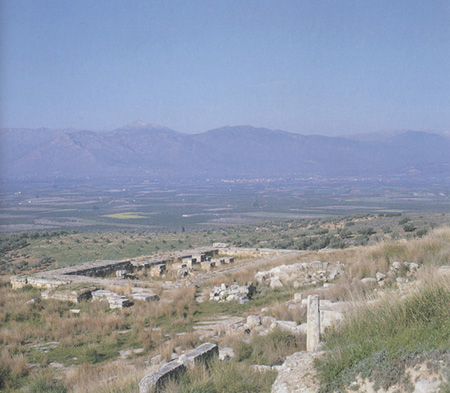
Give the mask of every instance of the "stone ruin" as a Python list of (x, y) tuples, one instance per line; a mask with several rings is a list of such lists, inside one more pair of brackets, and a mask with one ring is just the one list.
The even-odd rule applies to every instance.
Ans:
[(252, 297), (256, 291), (256, 287), (251, 283), (246, 284), (248, 285), (240, 286), (235, 284), (228, 286), (224, 283), (219, 286), (215, 286), (210, 293), (210, 301), (224, 302), (228, 302), (232, 301), (241, 304), (248, 302)]
[(316, 261), (308, 263), (298, 263), (287, 265), (281, 265), (266, 271), (260, 271), (255, 276), (256, 283), (269, 285), (272, 289), (281, 288), (287, 284), (292, 284), (294, 288), (297, 288), (308, 285), (316, 285), (326, 283), (333, 280), (340, 275), (341, 275), (344, 269), (344, 265), (339, 263), (334, 264), (327, 262)]
[[(32, 274), (27, 276), (12, 276), (10, 280), (13, 289), (20, 289), (27, 285), (43, 290), (42, 299), (54, 299), (78, 303), (83, 300), (91, 299), (95, 301), (103, 301), (108, 303), (110, 308), (120, 308), (132, 306), (134, 301), (147, 301), (158, 300), (158, 296), (145, 287), (145, 283), (139, 280), (133, 273), (143, 269), (149, 269), (151, 277), (159, 277), (166, 273), (167, 264), (175, 265), (181, 261), (189, 259), (195, 264), (197, 260), (210, 260), (218, 254), (218, 249), (211, 247), (203, 247), (190, 250), (176, 252), (171, 255), (155, 256), (145, 259), (139, 258), (116, 261), (106, 260), (83, 263), (74, 266)], [(132, 292), (128, 295), (131, 299), (107, 289), (109, 287), (123, 287), (129, 285), (129, 279), (134, 281)]]

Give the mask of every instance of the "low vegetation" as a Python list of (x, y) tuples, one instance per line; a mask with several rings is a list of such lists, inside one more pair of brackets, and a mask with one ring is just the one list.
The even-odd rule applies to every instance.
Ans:
[[(282, 263), (310, 262), (316, 260), (345, 263), (346, 271), (327, 292), (330, 300), (354, 300), (357, 312), (341, 328), (326, 332), (325, 341), (329, 354), (318, 364), (323, 392), (341, 391), (358, 377), (374, 379), (377, 387), (388, 387), (399, 382), (405, 368), (421, 359), (441, 359), (450, 354), (450, 284), (431, 273), (436, 266), (450, 265), (450, 229), (446, 227), (434, 229), (414, 215), (401, 216), (396, 213), (388, 216), (368, 215), (335, 218), (265, 222), (252, 232), (250, 227), (239, 227), (243, 231), (237, 234), (230, 228), (196, 233), (154, 233), (127, 231), (98, 233), (44, 232), (4, 235), (2, 246), (2, 272), (29, 272), (66, 264), (78, 252), (88, 261), (92, 252), (99, 253), (97, 259), (110, 257), (116, 251), (115, 258), (147, 254), (160, 251), (225, 241), (235, 245), (263, 247), (298, 245), (299, 239), (333, 237), (345, 242), (345, 247), (321, 251), (312, 246), (309, 251)], [(198, 303), (195, 298), (215, 285), (237, 283), (244, 284), (252, 279), (258, 270), (270, 269), (274, 265), (270, 262), (265, 265), (244, 267), (232, 273), (220, 273), (201, 287), (182, 287), (162, 297), (159, 302), (137, 303), (130, 309), (111, 310), (103, 303), (82, 302), (78, 305), (54, 300), (28, 301), (41, 295), (39, 291), (26, 287), (18, 291), (11, 291), (7, 274), (0, 275), (0, 390), (5, 391), (75, 393), (90, 391), (101, 392), (138, 392), (137, 383), (145, 374), (152, 357), (159, 355), (165, 360), (193, 348), (205, 340), (196, 329), (200, 323), (224, 316), (245, 316), (260, 312), (262, 307), (271, 307), (265, 314), (283, 320), (305, 322), (305, 314), (284, 304), (297, 292), (310, 293), (314, 288), (295, 288), (288, 285), (279, 289), (260, 286), (252, 300), (245, 304), (208, 302)], [(286, 356), (305, 349), (305, 337), (284, 332), (277, 329), (264, 336), (232, 335), (223, 332), (214, 340), (233, 349), (237, 357), (226, 363), (213, 363), (207, 368), (196, 368), (168, 386), (168, 392), (269, 392), (276, 375), (273, 371), (258, 373), (251, 367), (256, 364), (270, 366), (282, 364)], [(386, 273), (394, 261), (416, 262), (422, 269), (422, 280), (430, 283), (409, 297), (395, 296), (394, 285), (387, 285), (383, 290), (390, 291), (388, 297), (369, 307), (366, 302), (373, 298), (373, 291), (366, 290), (360, 283), (361, 278), (374, 277), (377, 272)], [(405, 232), (404, 225), (412, 224), (429, 232), (425, 234)], [(362, 247), (350, 247), (360, 242), (361, 237), (368, 239), (369, 245)], [(20, 265), (21, 259), (31, 261), (26, 265)], [(247, 260), (236, 260), (235, 267)]]
[(217, 361), (214, 362), (207, 367), (199, 367), (186, 373), (178, 382), (173, 382), (168, 385), (165, 390), (166, 393), (220, 393), (224, 392), (233, 393), (240, 393), (244, 392), (253, 393), (270, 393), (272, 385), (276, 377), (276, 372), (271, 371), (262, 373), (252, 369), (250, 365), (237, 361), (232, 360), (225, 363)]

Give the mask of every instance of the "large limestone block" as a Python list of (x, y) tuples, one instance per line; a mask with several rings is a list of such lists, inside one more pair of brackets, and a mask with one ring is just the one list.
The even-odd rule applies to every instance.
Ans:
[(319, 304), (320, 300), (318, 295), (308, 295), (307, 322), (307, 351), (312, 352), (317, 351), (320, 340), (320, 317)]
[(186, 366), (181, 362), (177, 361), (173, 361), (163, 365), (157, 372), (150, 374), (146, 376), (140, 381), (139, 385), (139, 389), (140, 393), (144, 393), (159, 392), (170, 379), (177, 379), (180, 375), (186, 371)]
[(185, 366), (189, 368), (193, 368), (196, 364), (201, 362), (206, 363), (211, 360), (215, 357), (219, 355), (219, 350), (216, 344), (209, 343), (205, 343), (186, 354), (181, 356), (178, 360), (182, 361)]

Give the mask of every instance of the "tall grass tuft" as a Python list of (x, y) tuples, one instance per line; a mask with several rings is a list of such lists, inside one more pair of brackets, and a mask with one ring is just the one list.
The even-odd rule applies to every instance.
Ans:
[(259, 393), (270, 392), (271, 388), (276, 376), (276, 372), (270, 372), (260, 373), (251, 369), (249, 365), (232, 360), (227, 362), (213, 361), (208, 367), (197, 367), (189, 371), (177, 382), (172, 382), (167, 385), (164, 393), (220, 393), (224, 392), (231, 393), (241, 393), (245, 392), (252, 393)]

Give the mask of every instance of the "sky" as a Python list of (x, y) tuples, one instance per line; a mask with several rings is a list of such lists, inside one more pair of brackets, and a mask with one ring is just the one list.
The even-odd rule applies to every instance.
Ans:
[(250, 125), (307, 134), (340, 135), (400, 129), (450, 131), (450, 0), (312, 0), (161, 0), (1, 0), (0, 5), (0, 100), (0, 123), (2, 127), (36, 127), (109, 130), (137, 120), (166, 126), (181, 132), (196, 133), (227, 125)]

